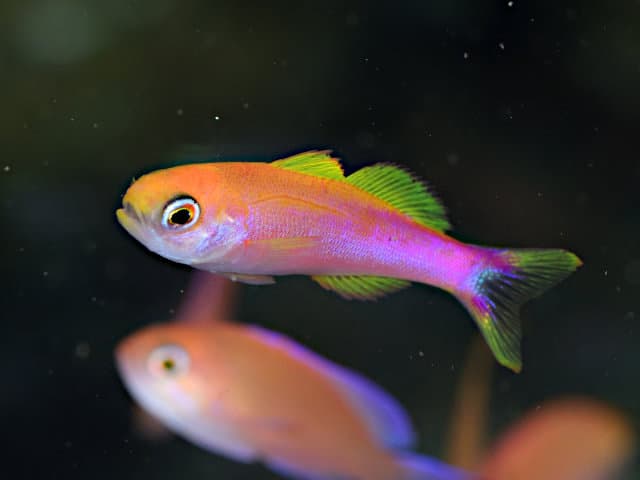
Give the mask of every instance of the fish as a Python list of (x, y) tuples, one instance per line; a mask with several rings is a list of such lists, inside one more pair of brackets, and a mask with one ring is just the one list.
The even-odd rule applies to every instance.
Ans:
[(487, 347), (475, 337), (470, 345), (453, 404), (449, 426), (448, 451), (444, 458), (446, 462), (476, 473), (484, 480), (618, 480), (629, 478), (626, 474), (636, 450), (637, 438), (628, 417), (609, 404), (586, 396), (561, 396), (552, 398), (526, 412), (500, 432), (496, 439), (489, 442), (491, 407), (491, 386), (493, 375), (493, 363)]
[[(196, 316), (179, 316), (175, 321), (147, 326), (123, 339), (115, 349), (116, 366), (125, 386), (142, 408), (176, 434), (204, 449), (243, 463), (258, 462), (287, 477), (307, 480), (473, 480), (475, 475), (430, 457), (418, 455), (410, 450), (415, 444), (415, 432), (407, 413), (393, 397), (369, 380), (312, 352), (284, 335), (255, 326), (240, 324), (214, 317), (208, 322), (202, 310), (186, 307), (183, 311)], [(190, 297), (200, 306), (203, 290)]]
[(402, 289), (414, 282), (435, 286), (453, 294), (468, 310), (499, 363), (517, 372), (522, 369), (519, 306), (559, 282), (583, 264), (574, 253), (561, 249), (525, 249), (491, 248), (461, 242), (446, 233), (451, 227), (442, 203), (421, 180), (404, 168), (393, 164), (373, 164), (346, 176), (338, 159), (328, 150), (312, 150), (270, 162), (228, 162), (189, 164), (153, 171), (135, 180), (126, 191), (116, 215), (121, 226), (147, 248), (167, 259), (228, 277), (235, 281), (258, 285), (271, 284), (278, 275), (307, 275), (323, 287), (348, 299), (373, 300)]
[[(218, 322), (231, 320), (239, 295), (237, 285), (224, 277), (202, 271), (194, 270), (190, 275), (190, 280), (174, 316), (174, 321), (179, 322), (214, 324)], [(156, 443), (168, 440), (172, 435), (160, 420), (135, 403), (131, 409), (131, 418), (132, 430), (135, 435), (148, 441)]]
[(562, 397), (544, 403), (507, 428), (491, 448), (489, 453), (478, 470), (483, 478), (494, 480), (609, 480), (629, 478), (625, 473), (636, 453), (636, 438), (629, 419), (616, 409), (603, 402), (586, 397)]

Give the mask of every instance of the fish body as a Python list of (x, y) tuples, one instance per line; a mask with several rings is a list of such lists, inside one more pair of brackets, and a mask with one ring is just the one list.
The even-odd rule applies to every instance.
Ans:
[(308, 274), (322, 286), (347, 298), (374, 299), (417, 282), (432, 285), (453, 293), (471, 313), (499, 361), (516, 371), (520, 369), (520, 327), (517, 313), (520, 304), (558, 282), (582, 263), (574, 254), (559, 249), (535, 250), (492, 249), (463, 243), (444, 233), (449, 227), (442, 204), (416, 179), (400, 167), (382, 164), (367, 167), (345, 177), (340, 164), (326, 152), (311, 151), (270, 163), (221, 163), (186, 165), (153, 172), (142, 177), (132, 184), (123, 198), (123, 208), (116, 212), (120, 223), (136, 238), (151, 250), (169, 259), (245, 282), (257, 284), (272, 283), (275, 275)]
[(627, 418), (615, 409), (606, 404), (592, 399), (577, 397), (566, 397), (547, 402), (525, 415), (501, 435), (480, 468), (483, 478), (494, 480), (610, 480), (628, 478), (625, 474), (636, 452), (636, 436)]
[(242, 462), (260, 461), (271, 468), (290, 477), (313, 480), (451, 480), (471, 478), (468, 474), (431, 459), (401, 452), (413, 444), (413, 432), (406, 413), (390, 396), (368, 381), (316, 355), (285, 337), (259, 328), (236, 325), (225, 322), (175, 322), (148, 327), (125, 339), (117, 348), (116, 357), (119, 370), (127, 388), (141, 405), (175, 432), (203, 448)]

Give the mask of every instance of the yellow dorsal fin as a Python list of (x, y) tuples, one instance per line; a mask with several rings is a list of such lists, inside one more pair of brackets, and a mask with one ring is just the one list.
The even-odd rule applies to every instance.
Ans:
[(446, 217), (446, 212), (444, 207), (436, 197), (428, 191), (426, 185), (407, 171), (398, 166), (390, 164), (377, 164), (361, 169), (350, 175), (345, 179), (350, 183), (385, 201), (393, 207), (423, 225), (439, 231), (446, 231), (451, 227)]
[(332, 158), (330, 149), (321, 151), (312, 150), (272, 162), (271, 165), (284, 169), (291, 170), (311, 175), (339, 180), (345, 179), (342, 167), (337, 158)]
[(407, 287), (411, 284), (409, 281), (388, 277), (366, 276), (349, 276), (312, 276), (311, 278), (324, 288), (336, 292), (345, 299), (374, 300)]

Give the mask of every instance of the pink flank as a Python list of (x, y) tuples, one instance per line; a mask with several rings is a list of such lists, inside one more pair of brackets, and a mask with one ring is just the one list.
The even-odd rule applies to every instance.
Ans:
[(224, 171), (228, 188), (245, 189), (242, 196), (246, 203), (244, 222), (246, 235), (240, 256), (234, 260), (231, 271), (238, 273), (274, 275), (298, 274), (311, 275), (371, 275), (392, 277), (431, 284), (450, 291), (459, 289), (484, 255), (480, 249), (462, 243), (444, 234), (421, 225), (377, 198), (345, 182), (315, 177), (285, 170), (266, 164), (221, 164), (216, 167)]

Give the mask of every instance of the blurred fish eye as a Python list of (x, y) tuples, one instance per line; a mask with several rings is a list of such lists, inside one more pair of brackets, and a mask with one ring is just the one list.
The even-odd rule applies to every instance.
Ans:
[(200, 208), (195, 199), (187, 196), (183, 196), (172, 200), (165, 206), (162, 218), (162, 225), (164, 228), (173, 230), (188, 227), (194, 224), (198, 220), (200, 213)]
[(180, 346), (173, 344), (159, 346), (151, 352), (148, 361), (148, 369), (155, 377), (175, 377), (185, 373), (188, 371), (190, 360), (188, 353)]

